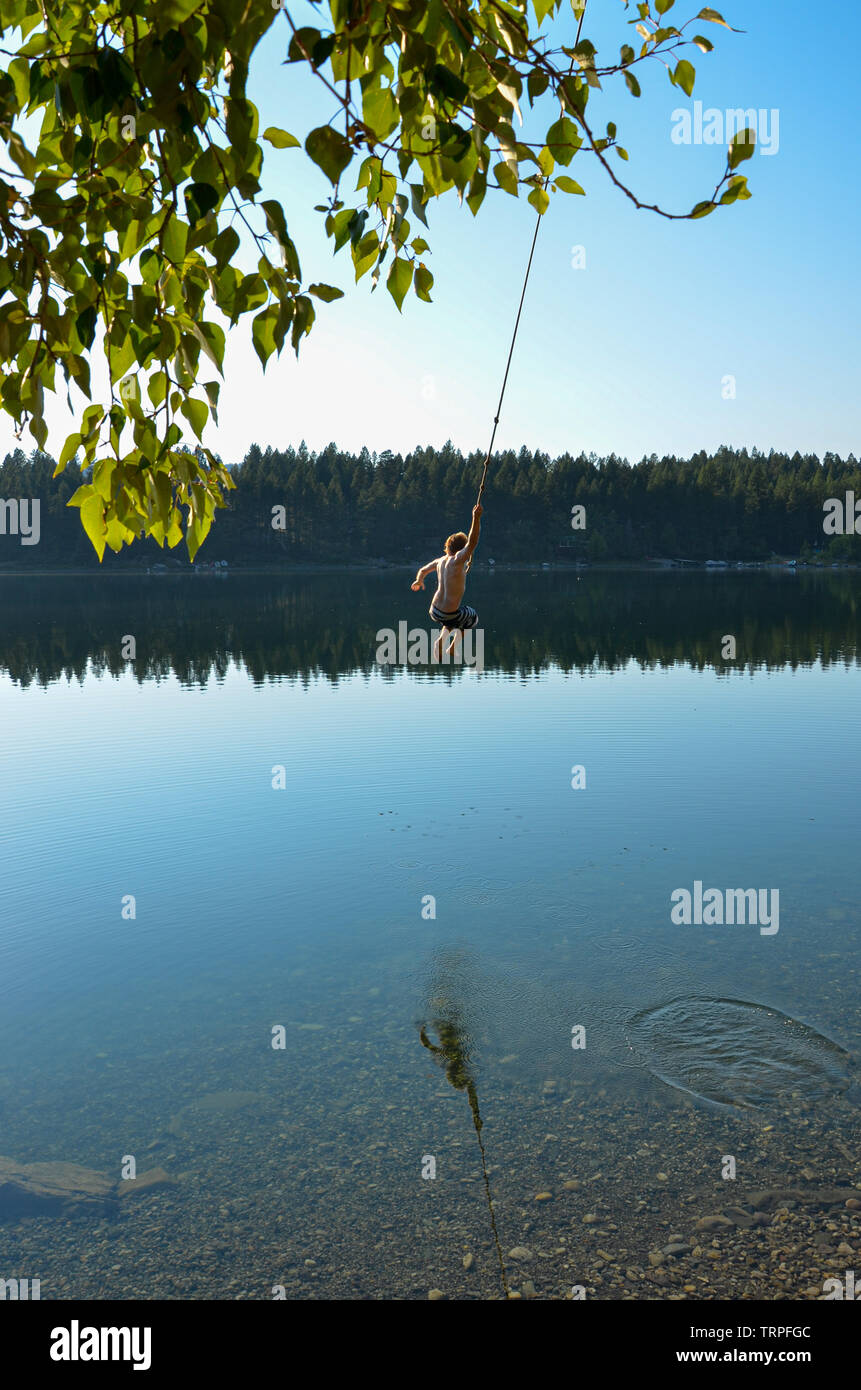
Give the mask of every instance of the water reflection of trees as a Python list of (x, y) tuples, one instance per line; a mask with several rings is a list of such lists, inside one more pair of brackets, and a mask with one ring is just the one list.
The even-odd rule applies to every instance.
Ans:
[[(174, 677), (187, 686), (222, 678), (235, 664), (259, 683), (271, 678), (331, 679), (359, 672), (392, 678), (399, 669), (376, 666), (377, 631), (406, 621), (410, 628), (430, 626), (425, 603), (408, 591), (408, 574), (324, 573), (313, 575), (233, 575), (224, 580), (194, 576), (124, 576), (3, 578), (0, 668), (20, 685), (45, 684), (62, 677), (81, 679), (89, 669), (117, 676), (131, 671), (138, 681)], [(484, 671), (523, 675), (556, 666), (562, 670), (615, 669), (633, 660), (641, 666), (740, 667), (751, 669), (855, 661), (859, 648), (861, 582), (853, 573), (606, 573), (479, 573), (470, 580), (470, 600), (478, 606), (485, 632)], [(737, 661), (721, 660), (721, 640), (726, 633), (737, 638)], [(121, 654), (125, 635), (136, 638), (137, 660), (128, 663)], [(458, 670), (432, 669), (433, 678), (458, 679)]]

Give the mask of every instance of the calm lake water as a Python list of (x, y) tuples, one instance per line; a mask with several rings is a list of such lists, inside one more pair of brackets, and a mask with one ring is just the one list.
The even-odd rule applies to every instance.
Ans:
[[(25, 1163), (74, 1162), (119, 1180), (128, 1157), (173, 1179), (96, 1208), (4, 1215), (0, 1185), (0, 1277), (40, 1278), (42, 1298), (425, 1298), (435, 1288), (450, 1298), (569, 1297), (575, 1285), (592, 1298), (817, 1297), (823, 1279), (851, 1267), (859, 1221), (844, 1194), (861, 1183), (855, 1058), (861, 1051), (859, 852), (861, 577), (851, 573), (501, 573), (472, 575), (468, 597), (481, 614), (484, 670), (377, 664), (378, 630), (425, 627), (431, 590), (412, 595), (407, 574), (3, 578), (0, 629), (0, 966), (0, 1155)], [(675, 923), (670, 895), (756, 889), (764, 919)]]

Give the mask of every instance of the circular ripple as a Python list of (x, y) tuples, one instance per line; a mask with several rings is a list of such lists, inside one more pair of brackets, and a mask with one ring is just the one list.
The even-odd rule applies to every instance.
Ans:
[(811, 1100), (847, 1089), (853, 1080), (851, 1055), (831, 1040), (806, 1025), (774, 1009), (744, 1001), (687, 995), (644, 1010), (628, 1019), (628, 1044), (641, 1054), (648, 1068), (666, 1084), (716, 1104), (740, 1107), (764, 1107), (782, 1098)]

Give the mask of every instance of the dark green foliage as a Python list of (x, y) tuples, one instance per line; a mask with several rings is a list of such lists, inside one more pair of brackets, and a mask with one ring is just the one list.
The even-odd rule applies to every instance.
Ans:
[[(0, 169), (0, 409), (43, 450), (49, 437), (44, 407), (53, 392), (67, 393), (78, 426), (60, 449), (58, 473), (79, 455), (93, 472), (68, 499), (99, 558), (148, 537), (171, 551), (183, 540), (193, 560), (233, 484), (203, 439), (210, 420), (216, 424), (226, 318), (232, 328), (252, 314), (251, 338), (262, 367), (289, 342), (297, 353), (317, 314), (311, 298), (328, 303), (343, 296), (339, 286), (304, 284), (297, 250), (280, 200), (264, 197), (264, 146), (258, 143), (258, 112), (248, 86), (253, 54), (277, 20), (285, 52), (285, 102), (302, 121), (291, 92), (292, 64), (307, 65), (336, 111), (303, 137), (269, 126), (259, 137), (275, 151), (303, 150), (324, 177), (326, 202), (316, 204), (336, 251), (349, 246), (355, 278), (382, 279), (400, 311), (410, 290), (432, 303), (424, 237), (412, 237), (408, 208), (425, 227), (427, 204), (455, 194), (476, 216), (489, 189), (519, 197), (520, 186), (542, 215), (555, 193), (584, 193), (576, 179), (556, 177), (556, 163), (597, 166), (634, 205), (681, 221), (751, 197), (744, 177), (733, 172), (754, 148), (744, 141), (732, 145), (710, 197), (689, 211), (669, 212), (643, 200), (615, 172), (610, 152), (628, 160), (609, 121), (602, 137), (588, 101), (622, 76), (629, 94), (640, 94), (631, 63), (653, 59), (690, 96), (696, 71), (680, 50), (708, 52), (713, 45), (689, 29), (698, 19), (729, 28), (718, 12), (706, 8), (679, 26), (661, 25), (639, 5), (639, 55), (627, 44), (598, 61), (594, 44), (581, 34), (586, 11), (579, 13), (576, 47), (558, 43), (569, 36), (565, 0), (533, 0), (534, 22), (526, 7), (492, 0), (318, 6), (326, 31), (296, 26), (286, 5), (260, 0), (2, 0), (5, 71), (0, 72), (0, 134), (8, 157)], [(524, 76), (530, 104), (545, 103), (519, 139)], [(91, 360), (103, 356), (110, 389), (91, 384)], [(240, 260), (240, 226), (257, 269)]]
[[(563, 455), (555, 460), (524, 448), (495, 456), (489, 471), (485, 526), (479, 560), (505, 562), (640, 560), (651, 557), (764, 561), (774, 554), (835, 562), (861, 561), (861, 538), (854, 535), (829, 537), (823, 533), (823, 502), (851, 491), (861, 500), (861, 468), (855, 458), (720, 450), (686, 459), (649, 457), (633, 467), (617, 457)], [(468, 525), (482, 464), (479, 454), (464, 456), (448, 442), (442, 449), (422, 448), (408, 454), (350, 454), (331, 444), (315, 455), (303, 444), (280, 451), (252, 445), (241, 464), (229, 470), (238, 484), (226, 510), (218, 513), (208, 558), (249, 566), (289, 563), (412, 563), (440, 554), (445, 536)], [(12, 536), (0, 537), (0, 565), (87, 564), (92, 553), (72, 511), (63, 511), (68, 495), (88, 477), (73, 464), (52, 481), (53, 460), (38, 451), (29, 459), (18, 449), (0, 465), (0, 497), (42, 498), (42, 539), (38, 546), (22, 548)], [(107, 561), (113, 567), (138, 567), (166, 558), (149, 540), (133, 553)], [(586, 507), (586, 530), (571, 529), (571, 508)], [(284, 529), (273, 529), (273, 508), (284, 507)]]

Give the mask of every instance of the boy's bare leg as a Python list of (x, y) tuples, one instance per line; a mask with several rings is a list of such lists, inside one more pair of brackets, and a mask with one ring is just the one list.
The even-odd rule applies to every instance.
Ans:
[(438, 664), (441, 659), (441, 651), (443, 640), (449, 631), (446, 627), (442, 627), (435, 641), (434, 648), (434, 661)]
[(462, 637), (462, 633), (460, 629), (456, 629), (452, 635), (452, 639), (446, 654), (447, 659), (451, 658), (459, 641)]

